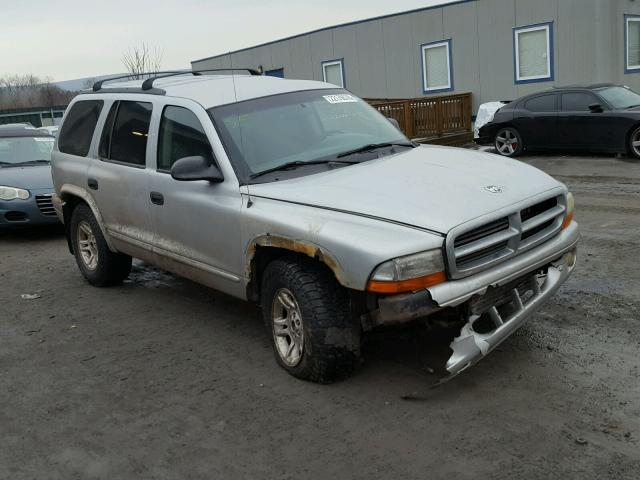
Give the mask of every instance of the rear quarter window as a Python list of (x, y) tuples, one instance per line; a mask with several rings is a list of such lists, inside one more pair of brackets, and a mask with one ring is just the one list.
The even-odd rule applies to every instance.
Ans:
[(59, 135), (58, 146), (59, 151), (69, 154), (79, 156), (87, 156), (91, 143), (94, 131), (104, 103), (102, 100), (86, 100), (76, 102), (71, 108), (67, 115), (63, 124)]

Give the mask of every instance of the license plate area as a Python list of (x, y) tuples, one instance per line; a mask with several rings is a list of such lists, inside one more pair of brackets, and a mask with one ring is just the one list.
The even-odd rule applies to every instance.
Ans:
[[(496, 287), (489, 287), (484, 295), (476, 295), (469, 300), (468, 306), (470, 315), (482, 315), (494, 307), (509, 310), (508, 306), (515, 303), (514, 307), (519, 308), (526, 303), (539, 291), (541, 276), (536, 272), (532, 272), (504, 285)], [(509, 312), (503, 312), (508, 315)]]

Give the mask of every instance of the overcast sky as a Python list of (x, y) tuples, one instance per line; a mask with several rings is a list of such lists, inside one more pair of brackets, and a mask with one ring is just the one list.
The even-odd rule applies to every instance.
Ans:
[(42, 77), (49, 77), (56, 81), (122, 72), (122, 54), (130, 47), (144, 41), (164, 51), (163, 69), (190, 67), (190, 61), (327, 26), (384, 14), (448, 2), (444, 0), (327, 0), (320, 1), (294, 0), (111, 0), (104, 1), (77, 0), (0, 0), (0, 75), (32, 73)]

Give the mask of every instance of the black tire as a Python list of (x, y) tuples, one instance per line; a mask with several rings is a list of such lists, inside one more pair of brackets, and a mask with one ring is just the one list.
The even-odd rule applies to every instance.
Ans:
[[(90, 208), (82, 202), (72, 211), (70, 230), (70, 234), (75, 258), (81, 273), (91, 285), (102, 287), (119, 284), (131, 273), (132, 260), (130, 256), (113, 252), (109, 249), (98, 223)], [(97, 252), (95, 264), (83, 257), (80, 247), (79, 228), (85, 232), (88, 226), (94, 239), (90, 241), (93, 249)]]
[[(261, 304), (264, 319), (277, 361), (282, 368), (295, 377), (320, 383), (328, 383), (349, 376), (359, 364), (361, 332), (359, 321), (352, 318), (348, 294), (344, 288), (340, 286), (331, 272), (323, 265), (309, 258), (297, 256), (288, 256), (276, 260), (267, 265), (262, 277)], [(303, 348), (296, 365), (288, 364), (281, 354), (277, 343), (275, 331), (278, 327), (274, 320), (274, 304), (277, 311), (279, 306), (277, 294), (287, 292), (292, 295), (299, 311), (303, 339), (299, 342)]]
[(524, 144), (521, 136), (515, 128), (507, 127), (498, 131), (494, 140), (494, 146), (500, 156), (515, 157), (520, 155), (524, 150)]
[(628, 152), (630, 156), (636, 159), (640, 159), (640, 145), (637, 144), (640, 142), (640, 127), (636, 127), (630, 132), (628, 140)]

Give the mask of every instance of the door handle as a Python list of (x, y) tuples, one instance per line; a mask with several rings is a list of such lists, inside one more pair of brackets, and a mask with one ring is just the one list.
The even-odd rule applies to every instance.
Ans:
[(93, 178), (89, 178), (87, 182), (88, 187), (93, 190), (98, 190), (98, 182), (97, 180)]
[(162, 194), (158, 192), (150, 192), (150, 198), (152, 203), (158, 205), (163, 205), (164, 203), (164, 198)]

